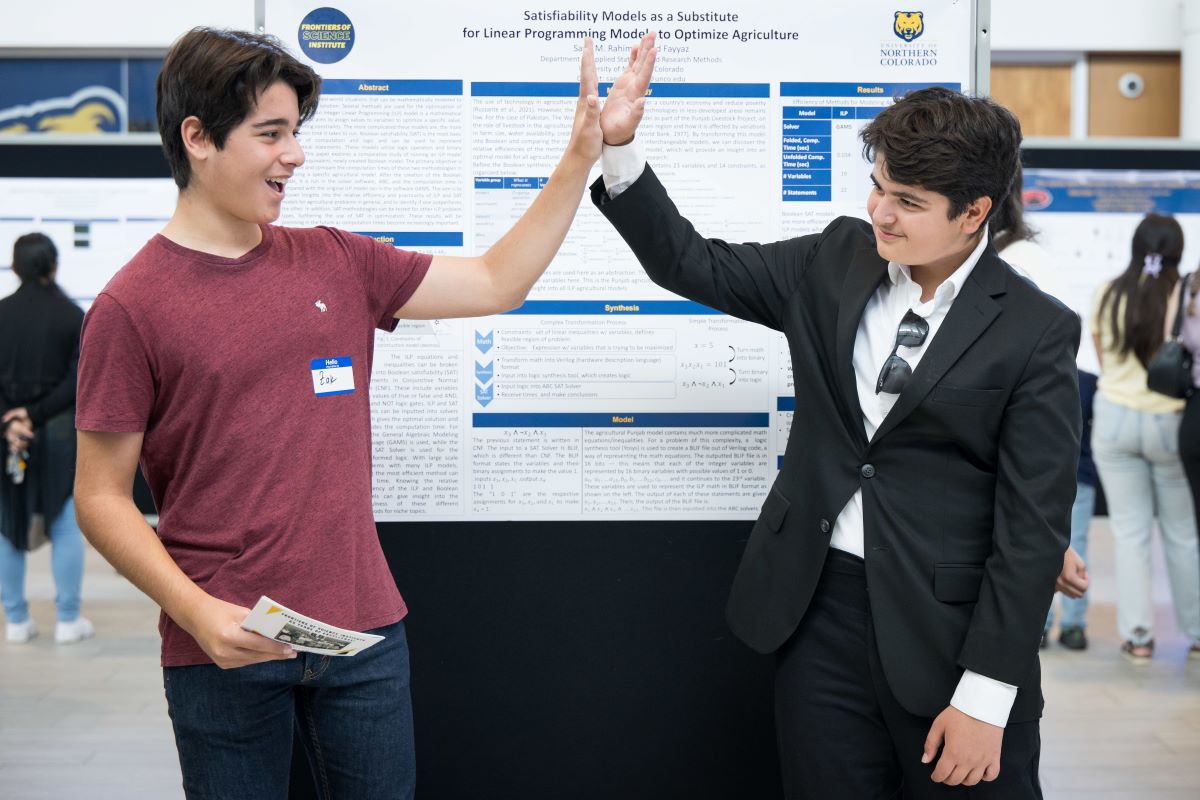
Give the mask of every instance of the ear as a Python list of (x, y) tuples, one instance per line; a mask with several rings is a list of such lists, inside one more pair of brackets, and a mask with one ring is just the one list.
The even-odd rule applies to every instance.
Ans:
[(180, 134), (185, 149), (190, 160), (199, 162), (203, 162), (210, 158), (214, 148), (211, 139), (205, 131), (199, 118), (193, 115), (184, 119), (180, 126)]
[(895, 11), (894, 19), (898, 19), (901, 15), (902, 12), (898, 11), (896, 13)]
[(917, 11), (919, 12), (915, 12), (915, 16), (916, 16), (918, 20), (923, 20), (923, 12)]
[(968, 236), (973, 236), (979, 231), (980, 227), (988, 217), (988, 215), (992, 208), (992, 199), (987, 196), (981, 196), (970, 203), (957, 219), (961, 231)]

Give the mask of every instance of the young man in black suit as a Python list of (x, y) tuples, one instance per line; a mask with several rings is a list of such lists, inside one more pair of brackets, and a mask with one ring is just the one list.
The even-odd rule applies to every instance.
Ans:
[(653, 39), (648, 37), (610, 93), (600, 121), (605, 135), (604, 178), (592, 187), (594, 202), (622, 235), (653, 281), (685, 297), (784, 332), (789, 343), (798, 402), (784, 461), (751, 535), (726, 610), (732, 630), (756, 651), (775, 654), (778, 740), (786, 792), (792, 798), (931, 798), (957, 796), (1018, 800), (1041, 797), (1038, 779), (1040, 692), (1038, 641), (1067, 545), (1081, 427), (1075, 361), (1081, 326), (1074, 313), (1015, 274), (988, 243), (988, 228), (1011, 190), (1019, 163), (1020, 127), (1013, 114), (991, 101), (939, 88), (913, 92), (882, 113), (863, 131), (864, 153), (873, 164), (868, 222), (840, 217), (821, 233), (769, 244), (734, 244), (702, 237), (678, 211), (633, 142), (653, 64)]

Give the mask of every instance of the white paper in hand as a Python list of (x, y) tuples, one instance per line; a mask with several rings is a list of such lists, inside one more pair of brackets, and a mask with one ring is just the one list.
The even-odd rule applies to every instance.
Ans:
[(271, 639), (288, 644), (297, 651), (333, 656), (352, 656), (380, 641), (385, 637), (338, 628), (295, 612), (273, 601), (263, 595), (241, 625), (243, 629), (254, 632)]

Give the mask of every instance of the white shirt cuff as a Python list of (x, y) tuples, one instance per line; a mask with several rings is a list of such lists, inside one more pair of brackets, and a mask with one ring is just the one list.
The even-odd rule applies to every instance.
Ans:
[(635, 139), (629, 143), (621, 146), (603, 145), (601, 159), (602, 177), (610, 199), (615, 198), (639, 178), (644, 170), (646, 162), (639, 140)]
[(967, 670), (962, 676), (949, 705), (976, 719), (1003, 728), (1006, 724), (1019, 688)]

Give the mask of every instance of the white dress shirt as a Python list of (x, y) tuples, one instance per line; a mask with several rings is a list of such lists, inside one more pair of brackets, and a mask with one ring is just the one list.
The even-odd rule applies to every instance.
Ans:
[[(986, 248), (988, 240), (987, 233), (958, 269), (939, 285), (930, 301), (921, 302), (921, 287), (912, 278), (909, 266), (892, 262), (888, 264), (888, 275), (868, 302), (858, 327), (853, 354), (853, 363), (866, 436), (870, 439), (895, 404), (898, 395), (874, 392), (878, 376), (894, 345), (899, 323), (909, 309), (927, 320), (930, 330), (920, 347), (899, 347), (897, 353), (915, 370), (923, 354), (939, 330), (953, 302)], [(950, 704), (969, 716), (1000, 727), (1005, 727), (1018, 688), (967, 670), (961, 678)], [(646, 162), (637, 139), (627, 145), (617, 146), (604, 145), (602, 153), (602, 175), (609, 198), (614, 198), (640, 177)], [(831, 546), (861, 557), (865, 553), (862, 493), (860, 488), (838, 515), (832, 534)]]

